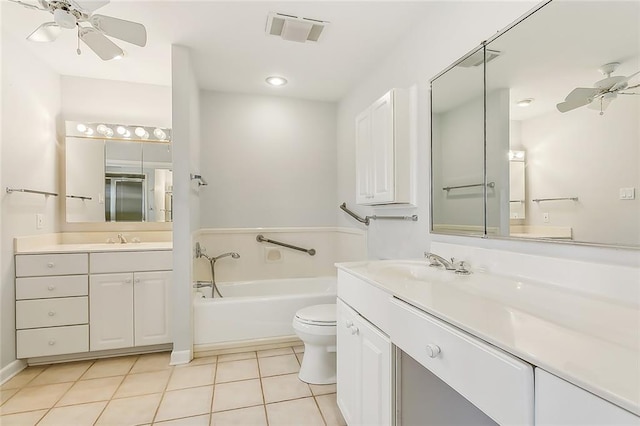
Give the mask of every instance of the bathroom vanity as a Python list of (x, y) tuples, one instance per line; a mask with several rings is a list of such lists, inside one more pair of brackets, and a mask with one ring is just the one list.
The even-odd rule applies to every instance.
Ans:
[(170, 291), (172, 279), (172, 254), (171, 243), (133, 243), (129, 244), (57, 244), (26, 249), (16, 251), (16, 306), (17, 358), (44, 361), (62, 360), (66, 356), (77, 359), (89, 353), (99, 356), (171, 344), (170, 307)]
[(500, 275), (478, 272), (465, 276), (427, 266), (427, 261), (371, 261), (338, 265), (337, 397), (339, 407), (349, 425), (378, 424), (520, 424), (525, 425), (578, 424), (627, 425), (640, 423), (640, 340), (637, 323), (640, 313), (637, 307), (544, 284), (524, 282)]

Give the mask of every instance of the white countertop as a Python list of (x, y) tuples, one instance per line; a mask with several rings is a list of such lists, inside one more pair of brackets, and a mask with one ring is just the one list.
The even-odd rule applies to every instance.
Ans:
[(93, 243), (71, 244), (53, 244), (16, 250), (15, 254), (40, 254), (63, 253), (98, 252), (127, 251), (147, 251), (172, 250), (172, 242), (142, 242), (138, 243), (128, 243), (124, 244), (112, 243)]
[(626, 304), (541, 283), (520, 281), (509, 277), (478, 272), (465, 276), (435, 268), (429, 268), (424, 261), (373, 261), (338, 264), (337, 268), (362, 279), (402, 300), (518, 357), (566, 380), (640, 416), (640, 310), (637, 304)]

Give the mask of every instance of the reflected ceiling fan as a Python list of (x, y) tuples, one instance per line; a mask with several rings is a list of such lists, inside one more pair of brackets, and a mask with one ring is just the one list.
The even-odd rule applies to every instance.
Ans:
[[(27, 8), (50, 12), (53, 16), (53, 22), (46, 22), (41, 25), (26, 38), (31, 41), (42, 42), (52, 42), (59, 36), (63, 29), (77, 29), (78, 37), (103, 60), (109, 60), (122, 57), (125, 52), (106, 36), (122, 40), (142, 47), (146, 46), (147, 34), (144, 25), (134, 22), (99, 14), (92, 14), (95, 10), (108, 4), (110, 0), (38, 0), (38, 6), (18, 0), (10, 0)], [(81, 54), (78, 40), (77, 54)]]
[(601, 116), (611, 102), (619, 95), (640, 95), (640, 93), (630, 92), (623, 92), (623, 90), (628, 90), (640, 87), (640, 84), (629, 86), (629, 82), (632, 78), (640, 73), (640, 71), (628, 76), (610, 76), (618, 67), (620, 63), (614, 62), (603, 65), (599, 70), (606, 78), (596, 82), (593, 88), (577, 88), (568, 94), (564, 102), (557, 104), (557, 109), (562, 113), (564, 113), (589, 104), (589, 108), (599, 110)]

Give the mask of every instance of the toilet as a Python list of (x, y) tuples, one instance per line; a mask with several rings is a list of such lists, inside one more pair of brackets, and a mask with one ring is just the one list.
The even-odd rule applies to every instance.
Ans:
[(299, 375), (300, 380), (312, 384), (331, 384), (336, 383), (336, 304), (324, 304), (306, 307), (297, 311), (293, 320), (293, 327), (298, 337), (303, 341), (305, 348), (303, 360)]

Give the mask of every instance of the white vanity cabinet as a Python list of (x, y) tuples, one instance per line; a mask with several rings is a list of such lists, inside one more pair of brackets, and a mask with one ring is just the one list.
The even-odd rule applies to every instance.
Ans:
[(146, 252), (112, 253), (92, 253), (90, 259), (90, 350), (94, 351), (171, 343), (170, 313), (170, 292), (172, 271), (166, 270), (171, 264), (171, 251), (150, 251)]
[(337, 402), (348, 425), (387, 425), (392, 423), (392, 400), (393, 392), (391, 371), (393, 372), (391, 343), (388, 337), (339, 299), (337, 303)]
[(393, 88), (356, 117), (356, 203), (366, 205), (405, 203), (410, 203), (410, 163), (408, 95), (407, 91)]
[(605, 426), (640, 425), (640, 418), (625, 410), (539, 368), (535, 368), (535, 409), (536, 425), (546, 426), (564, 425), (562, 426), (600, 425)]
[(16, 275), (16, 327), (17, 359), (84, 352), (89, 351), (88, 296), (88, 255), (85, 253), (75, 254), (49, 254), (15, 255)]

